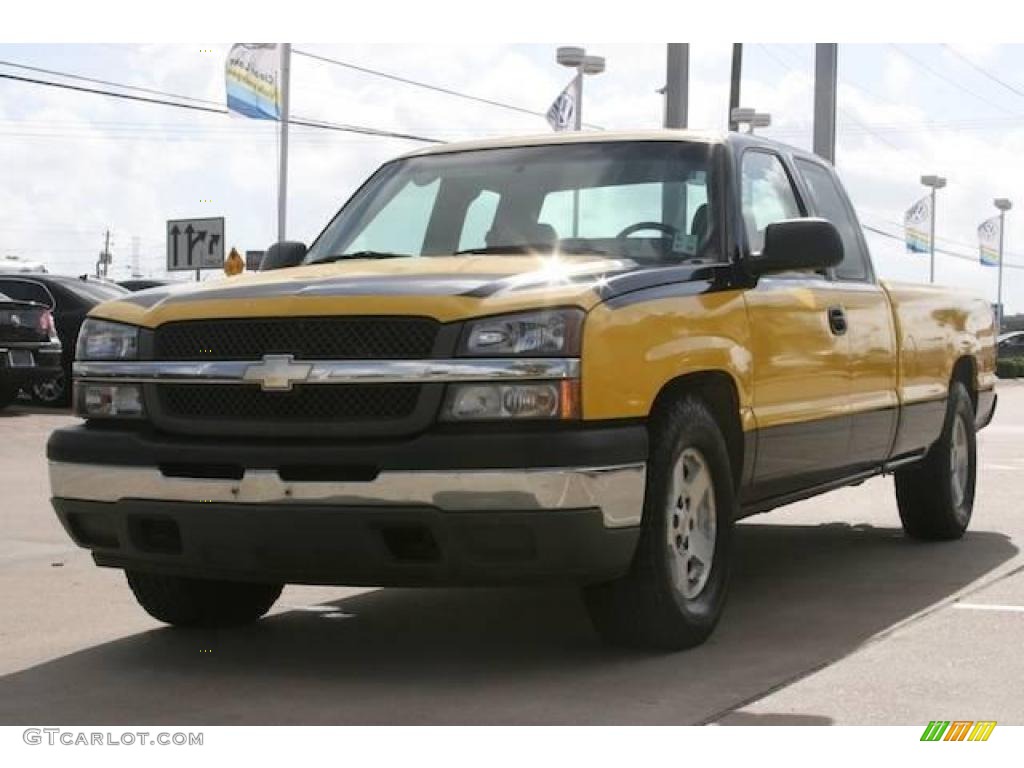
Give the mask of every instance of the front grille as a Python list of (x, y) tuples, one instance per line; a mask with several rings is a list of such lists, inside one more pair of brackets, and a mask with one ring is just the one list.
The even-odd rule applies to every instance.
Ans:
[(158, 327), (155, 332), (154, 347), (155, 358), (159, 360), (259, 360), (264, 354), (290, 354), (296, 359), (411, 359), (431, 357), (440, 323), (432, 319), (419, 317), (379, 317), (357, 316), (347, 317), (224, 319), (173, 322)]
[(332, 423), (375, 422), (393, 422), (410, 418), (418, 405), (421, 384), (356, 385), (299, 385), (287, 392), (266, 392), (254, 385), (218, 385), (166, 384), (158, 387), (161, 413), (173, 419), (201, 420), (206, 423), (242, 422), (272, 428), (274, 424), (320, 424), (322, 429)]

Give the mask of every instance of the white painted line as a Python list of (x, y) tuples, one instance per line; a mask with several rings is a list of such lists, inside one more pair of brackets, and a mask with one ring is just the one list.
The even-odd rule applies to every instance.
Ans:
[(953, 607), (962, 609), (994, 611), (1017, 612), (1024, 613), (1024, 606), (989, 604), (984, 604), (964, 603), (956, 602)]

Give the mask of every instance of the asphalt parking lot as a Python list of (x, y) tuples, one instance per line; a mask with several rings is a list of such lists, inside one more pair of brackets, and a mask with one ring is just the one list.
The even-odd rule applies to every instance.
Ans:
[(575, 592), (568, 590), (366, 590), (288, 586), (270, 617), (252, 628), (231, 631), (169, 630), (148, 617), (135, 603), (120, 572), (96, 568), (86, 553), (72, 546), (49, 507), (44, 446), (49, 431), (72, 420), (69, 415), (16, 406), (0, 414), (0, 724), (431, 724), (435, 723), (544, 724), (924, 724), (933, 719), (995, 720), (1002, 724), (1024, 724), (1024, 655), (1024, 513), (1024, 384), (1003, 383), (995, 422), (979, 436), (980, 475), (973, 527), (960, 543), (922, 544), (905, 539), (900, 531), (891, 478), (882, 478), (746, 521), (738, 526), (739, 563), (724, 620), (708, 644), (690, 652), (665, 656), (609, 650), (595, 639)]

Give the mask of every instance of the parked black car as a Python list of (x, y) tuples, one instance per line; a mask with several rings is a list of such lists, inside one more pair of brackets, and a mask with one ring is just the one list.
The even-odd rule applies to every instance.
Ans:
[(99, 303), (128, 294), (127, 290), (113, 283), (89, 278), (35, 273), (18, 273), (14, 274), (0, 274), (0, 292), (14, 300), (39, 304), (51, 311), (62, 348), (60, 369), (55, 376), (31, 384), (31, 394), (36, 401), (48, 405), (66, 405), (70, 398), (70, 376), (79, 329), (87, 313)]
[(151, 278), (133, 278), (117, 282), (117, 284), (131, 292), (135, 292), (161, 286), (169, 285), (172, 281), (168, 280)]
[(40, 304), (13, 300), (0, 292), (0, 410), (16, 399), (19, 390), (26, 389), (40, 382), (52, 379), (61, 374), (61, 347), (50, 309)]
[(1024, 331), (1017, 331), (1004, 334), (998, 338), (997, 347), (997, 355), (999, 359), (1020, 358), (1024, 358)]

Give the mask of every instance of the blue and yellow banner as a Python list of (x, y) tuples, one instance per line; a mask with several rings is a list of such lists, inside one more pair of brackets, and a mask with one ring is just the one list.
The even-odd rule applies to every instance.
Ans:
[(281, 58), (279, 45), (273, 43), (233, 44), (228, 57), (225, 70), (226, 78), (227, 106), (230, 112), (257, 119), (279, 120), (281, 113)]
[(981, 264), (988, 266), (999, 266), (999, 251), (1001, 228), (1001, 218), (997, 216), (984, 221), (978, 228), (979, 254)]
[(919, 253), (930, 253), (930, 230), (932, 213), (930, 196), (926, 196), (919, 200), (906, 212), (904, 220), (906, 248), (908, 252)]

